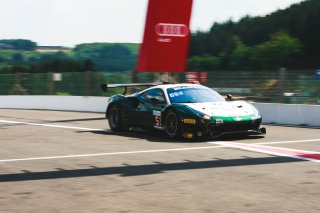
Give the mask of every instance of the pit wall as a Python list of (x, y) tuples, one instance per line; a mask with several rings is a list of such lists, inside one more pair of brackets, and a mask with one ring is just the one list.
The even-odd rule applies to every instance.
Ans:
[(270, 123), (284, 125), (299, 125), (299, 126), (303, 125), (307, 126), (320, 127), (320, 105), (312, 105), (292, 104), (288, 104), (266, 103), (254, 103), (253, 105), (259, 110), (262, 116), (264, 123)]
[(91, 112), (105, 112), (107, 105), (108, 98), (104, 97), (100, 97), (68, 96), (28, 96), (24, 95), (22, 96), (0, 96), (0, 108), (19, 109), (28, 109), (51, 110), (72, 111)]
[[(108, 97), (94, 97), (72, 96), (0, 96), (0, 108), (17, 109), (28, 109), (51, 110), (73, 111), (90, 112), (99, 112), (104, 113), (108, 103)], [(309, 105), (289, 104), (265, 103), (253, 103), (260, 112), (263, 118), (263, 122), (267, 124), (269, 123), (283, 125), (302, 125), (316, 127), (320, 127), (320, 105), (313, 106)]]

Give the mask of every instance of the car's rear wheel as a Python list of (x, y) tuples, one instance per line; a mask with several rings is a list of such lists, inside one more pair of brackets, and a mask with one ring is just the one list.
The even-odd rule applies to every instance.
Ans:
[(181, 129), (179, 121), (178, 116), (175, 111), (171, 110), (166, 114), (165, 125), (165, 131), (167, 136), (171, 138), (179, 137), (181, 134)]
[(120, 110), (118, 106), (117, 105), (113, 105), (115, 106), (112, 106), (108, 114), (108, 119), (109, 125), (111, 129), (111, 130), (115, 131), (119, 131), (122, 130), (122, 126), (121, 126), (122, 124)]

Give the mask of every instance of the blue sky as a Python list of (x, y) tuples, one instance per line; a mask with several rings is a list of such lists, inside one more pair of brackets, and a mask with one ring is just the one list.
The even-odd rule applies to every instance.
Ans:
[[(40, 45), (58, 45), (71, 47), (79, 43), (100, 42), (131, 42), (140, 43), (142, 39), (146, 13), (147, 4), (148, 0), (0, 0), (0, 24), (1, 28), (0, 35), (0, 39), (8, 39), (23, 38), (32, 40), (36, 42)], [(266, 15), (278, 9), (283, 9), (294, 3), (300, 2), (303, 0), (194, 0), (191, 22), (191, 31), (208, 30), (214, 22), (218, 22), (225, 21), (229, 19), (238, 20), (245, 15), (258, 16)]]

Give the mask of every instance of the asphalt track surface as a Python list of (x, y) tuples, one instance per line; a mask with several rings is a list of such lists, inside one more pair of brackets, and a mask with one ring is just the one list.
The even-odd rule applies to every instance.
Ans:
[(135, 132), (127, 132), (115, 133), (110, 131), (103, 114), (53, 111), (19, 110), (0, 109), (0, 212), (206, 212), (320, 212), (320, 129), (310, 128), (271, 126), (265, 125), (268, 134), (264, 137), (257, 136), (245, 137), (225, 137), (217, 141), (185, 142), (181, 140), (171, 140), (158, 135)]

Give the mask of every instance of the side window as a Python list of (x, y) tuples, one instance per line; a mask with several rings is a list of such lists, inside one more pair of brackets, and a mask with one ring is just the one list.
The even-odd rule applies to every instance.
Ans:
[(159, 102), (159, 104), (166, 104), (165, 96), (164, 95), (162, 90), (160, 89), (153, 89), (149, 90), (141, 94), (141, 95), (147, 102), (152, 103), (151, 99), (154, 98), (156, 98)]

